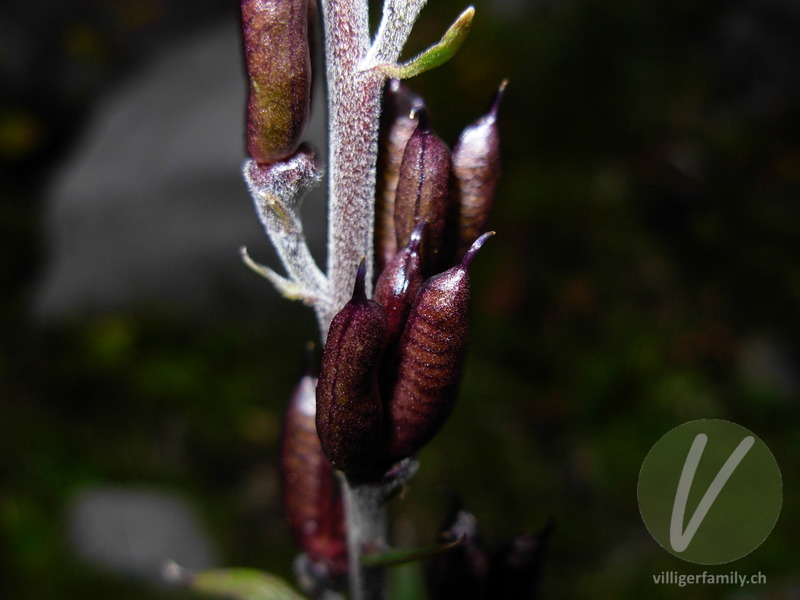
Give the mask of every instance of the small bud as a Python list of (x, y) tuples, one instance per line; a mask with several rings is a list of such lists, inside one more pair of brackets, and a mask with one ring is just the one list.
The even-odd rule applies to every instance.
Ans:
[(312, 78), (308, 20), (313, 13), (309, 11), (308, 0), (242, 0), (241, 8), (249, 91), (247, 111), (247, 145), (250, 156), (258, 163), (272, 163), (290, 157), (298, 148), (309, 119)]
[(473, 514), (464, 509), (460, 502), (456, 499), (450, 515), (440, 536), (442, 541), (459, 540), (459, 543), (445, 552), (435, 555), (428, 563), (427, 571), (428, 589), (430, 600), (446, 600), (452, 598), (463, 600), (484, 600), (490, 558), (479, 532), (477, 520)]
[(363, 260), (357, 274), (353, 297), (332, 320), (323, 353), (319, 382), (317, 388), (317, 429), (323, 449), (334, 467), (348, 474), (364, 472), (375, 466), (383, 457), (381, 453), (383, 411), (378, 386), (379, 362), (386, 344), (387, 318), (384, 308), (376, 302), (367, 299), (365, 289), (365, 264)]
[(332, 580), (340, 578), (347, 573), (347, 554), (342, 495), (332, 467), (322, 450), (315, 426), (316, 398), (316, 379), (307, 373), (299, 382), (293, 393), (285, 414), (280, 449), (280, 476), (285, 516), (292, 536), (299, 547), (306, 553), (316, 572)]
[(412, 230), (421, 222), (427, 223), (426, 233), (421, 252), (424, 271), (435, 263), (436, 256), (442, 244), (449, 210), (451, 161), (450, 152), (445, 143), (423, 123), (420, 123), (408, 141), (402, 160), (395, 201), (395, 226), (398, 249), (408, 245)]
[(422, 276), (419, 252), (419, 248), (425, 223), (418, 224), (412, 232), (409, 242), (406, 247), (395, 255), (382, 272), (376, 283), (374, 298), (386, 309), (388, 326), (387, 331), (387, 344), (388, 354), (392, 354), (394, 348), (402, 332), (414, 299), (422, 283)]
[(399, 179), (400, 166), (406, 145), (417, 125), (419, 118), (424, 118), (425, 109), (423, 100), (397, 79), (392, 79), (387, 83), (384, 93), (380, 124), (377, 165), (375, 232), (375, 250), (376, 270), (379, 274), (397, 252), (397, 245), (394, 220), (395, 195)]
[(452, 409), (456, 395), (467, 341), (470, 286), (468, 268), (476, 253), (493, 232), (489, 232), (477, 239), (458, 265), (425, 281), (420, 288), (410, 312), (398, 348), (397, 371), (388, 411), (390, 454), (393, 459), (409, 456), (422, 448), (441, 428)]
[(452, 163), (455, 202), (458, 208), (458, 231), (456, 235), (456, 261), (462, 257), (473, 241), (485, 228), (493, 201), (496, 186), (500, 173), (500, 161), (499, 138), (497, 123), (497, 113), (506, 85), (505, 79), (495, 96), (492, 106), (488, 113), (466, 128), (461, 134), (453, 150)]
[(543, 564), (548, 541), (553, 529), (553, 523), (551, 519), (542, 530), (534, 534), (523, 534), (516, 537), (499, 549), (492, 559), (490, 569), (487, 594), (486, 598), (501, 598), (509, 600), (527, 600), (539, 598), (539, 593)]

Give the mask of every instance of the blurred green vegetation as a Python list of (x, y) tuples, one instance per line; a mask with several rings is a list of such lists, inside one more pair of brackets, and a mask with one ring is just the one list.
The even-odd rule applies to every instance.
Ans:
[[(722, 8), (714, 3), (579, 0), (523, 2), (477, 3), (472, 35), (451, 63), (410, 83), (431, 106), (434, 127), (451, 143), (464, 125), (480, 115), (502, 77), (510, 80), (501, 115), (505, 166), (492, 225), (499, 232), (476, 261), (471, 349), (459, 407), (443, 433), (421, 454), (422, 468), (397, 513), (423, 543), (429, 541), (447, 508), (446, 490), (455, 490), (477, 516), (491, 545), (556, 520), (542, 591), (549, 598), (775, 598), (796, 596), (800, 578), (795, 559), (800, 531), (798, 365), (800, 350), (800, 152), (795, 128), (800, 116), (799, 90), (780, 80), (780, 61), (799, 57), (798, 10), (789, 4), (742, 2)], [(40, 265), (39, 184), (66, 149), (94, 95), (133, 61), (124, 40), (146, 38), (148, 23), (166, 19), (155, 1), (129, 3), (134, 17), (99, 18), (87, 8), (50, 25), (63, 45), (47, 51), (83, 75), (84, 88), (56, 87), (53, 106), (41, 101), (42, 81), (0, 102), (0, 227), (2, 295), (0, 306), (0, 588), (3, 598), (176, 598), (179, 594), (105, 576), (72, 557), (64, 535), (64, 506), (83, 485), (101, 483), (157, 484), (189, 496), (207, 523), (227, 565), (256, 566), (289, 577), (293, 549), (280, 517), (275, 459), (281, 409), (297, 377), (304, 342), (314, 337), (312, 314), (289, 303), (279, 317), (249, 322), (234, 316), (205, 318), (173, 307), (145, 306), (113, 314), (92, 314), (45, 326), (34, 324), (26, 306)], [(703, 417), (730, 419), (752, 430), (770, 446), (784, 475), (784, 507), (774, 532), (758, 550), (734, 564), (707, 568), (711, 572), (766, 573), (768, 585), (740, 591), (723, 586), (655, 587), (651, 576), (667, 569), (690, 573), (706, 570), (675, 559), (651, 540), (639, 517), (635, 491), (638, 470), (648, 450), (667, 429)], [(765, 339), (785, 350), (794, 386), (773, 377), (748, 375), (749, 342)], [(408, 54), (436, 40), (462, 6), (453, 0), (438, 0), (425, 9)], [(745, 40), (726, 33), (739, 18), (755, 32)]]

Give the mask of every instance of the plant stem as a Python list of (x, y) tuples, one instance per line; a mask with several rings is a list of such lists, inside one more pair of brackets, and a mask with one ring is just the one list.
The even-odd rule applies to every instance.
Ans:
[[(328, 252), (327, 277), (330, 302), (324, 307), (317, 306), (322, 340), (326, 340), (329, 323), (351, 296), (355, 274), (362, 259), (366, 259), (367, 294), (371, 296), (373, 276), (373, 244), (376, 168), (379, 120), (385, 75), (375, 71), (360, 69), (368, 53), (385, 61), (396, 61), (425, 0), (386, 0), (376, 43), (370, 47), (368, 0), (321, 0), (324, 27), (327, 80), (329, 147)], [(385, 504), (391, 491), (395, 490), (417, 469), (407, 465), (402, 476), (377, 484), (356, 483), (343, 478), (348, 537), (351, 600), (383, 600), (386, 596), (386, 573), (384, 567), (364, 567), (360, 560), (365, 551), (382, 551), (386, 546), (387, 518)]]
[(329, 129), (329, 182), (328, 275), (332, 297), (330, 319), (350, 298), (356, 270), (362, 258), (366, 258), (368, 289), (372, 281), (372, 256), (378, 122), (384, 76), (370, 72), (360, 72), (357, 67), (369, 48), (368, 7), (366, 0), (322, 0), (325, 41)]
[[(377, 71), (365, 70), (367, 56), (384, 63), (396, 61), (426, 0), (385, 0), (382, 19), (374, 44), (370, 45), (367, 0), (322, 0), (325, 41), (329, 130), (329, 194), (328, 257), (327, 274), (331, 291), (330, 321), (336, 313), (349, 299), (356, 271), (362, 258), (366, 258), (368, 295), (373, 281), (373, 244), (376, 167), (379, 119), (383, 88), (386, 76)], [(325, 327), (321, 335), (324, 341), (327, 331)]]
[(375, 551), (380, 550), (386, 544), (387, 520), (385, 501), (373, 486), (353, 484), (346, 480), (343, 485), (348, 537), (348, 556), (350, 563), (350, 580), (351, 600), (383, 600), (386, 596), (386, 576), (385, 569), (380, 567), (366, 567), (361, 564), (361, 558), (366, 546)]
[(406, 458), (393, 465), (382, 477), (365, 481), (360, 481), (354, 478), (342, 476), (342, 487), (344, 491), (344, 504), (347, 522), (348, 552), (351, 600), (385, 600), (387, 591), (386, 567), (382, 565), (366, 566), (361, 560), (364, 554), (381, 553), (388, 549), (387, 534), (387, 514), (386, 505), (389, 499), (397, 493), (417, 471), (419, 465), (415, 458)]
[[(359, 72), (357, 66), (369, 49), (368, 5), (366, 0), (322, 0), (326, 58), (329, 131), (328, 267), (327, 272), (331, 295), (330, 316), (320, 321), (328, 323), (349, 298), (358, 265), (362, 258), (366, 258), (368, 292), (371, 296), (373, 261), (372, 253), (378, 128), (383, 78), (380, 74)], [(385, 543), (387, 524), (385, 504), (368, 487), (352, 485), (343, 477), (343, 490), (347, 524), (349, 572), (351, 600), (383, 600), (386, 596), (384, 569), (363, 569), (360, 560), (365, 546)], [(321, 333), (324, 341), (327, 335), (327, 325)]]
[[(293, 157), (277, 163), (261, 164), (249, 159), (245, 164), (244, 174), (260, 220), (273, 243), (287, 272), (287, 278), (254, 262), (243, 247), (241, 253), (246, 264), (270, 281), (287, 297), (301, 300), (314, 308), (324, 345), (331, 321), (350, 298), (357, 269), (363, 259), (366, 264), (366, 294), (372, 296), (373, 268), (373, 242), (379, 121), (384, 85), (388, 77), (374, 66), (396, 61), (426, 0), (385, 0), (382, 17), (374, 43), (370, 43), (367, 0), (321, 0), (327, 82), (329, 147), (328, 184), (329, 188), (327, 273), (323, 274), (318, 268), (306, 244), (298, 212), (303, 195), (320, 177), (313, 151), (304, 145)], [(386, 575), (384, 566), (365, 567), (360, 559), (365, 552), (380, 552), (386, 549), (386, 501), (416, 470), (416, 460), (405, 458), (376, 480), (357, 482), (343, 477), (347, 529), (351, 600), (383, 600), (386, 596)]]

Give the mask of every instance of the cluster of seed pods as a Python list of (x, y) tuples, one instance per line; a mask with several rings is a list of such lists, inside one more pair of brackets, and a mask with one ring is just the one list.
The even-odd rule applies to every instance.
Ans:
[[(496, 120), (503, 84), (487, 114), (465, 129), (452, 150), (431, 130), (429, 113), (422, 99), (395, 79), (386, 84), (380, 127), (379, 150), (377, 159), (374, 298), (368, 298), (364, 263), (355, 274), (353, 297), (332, 320), (323, 352), (318, 380), (308, 373), (301, 379), (287, 408), (281, 444), (281, 480), (285, 510), (291, 533), (305, 554), (304, 575), (328, 585), (344, 577), (348, 568), (341, 492), (335, 471), (367, 478), (416, 453), (440, 430), (455, 402), (467, 342), (470, 263), (491, 233), (484, 233), (499, 173), (499, 146)], [(265, 173), (302, 152), (301, 143), (310, 114), (316, 7), (315, 0), (242, 0), (241, 11), (249, 89), (247, 108), (247, 150), (254, 162), (250, 169)]]
[(364, 265), (357, 270), (352, 298), (333, 319), (324, 348), (317, 391), (317, 429), (324, 452), (336, 469), (353, 476), (380, 471), (397, 461), (415, 454), (438, 433), (454, 406), (467, 342), (470, 283), (468, 267), (491, 232), (483, 233), (499, 173), (497, 111), (503, 85), (488, 113), (463, 131), (453, 150), (431, 130), (428, 113), (422, 100), (397, 81), (390, 81), (386, 88), (380, 138), (376, 198), (375, 256), (378, 274), (373, 299), (367, 298)]
[(387, 84), (382, 117), (376, 207), (375, 261), (379, 268), (372, 299), (367, 297), (366, 270), (363, 261), (356, 274), (352, 297), (332, 320), (322, 358), (318, 380), (307, 372), (296, 388), (286, 412), (281, 445), (281, 479), (285, 511), (292, 535), (305, 554), (304, 576), (330, 585), (345, 576), (347, 568), (346, 538), (341, 495), (335, 469), (353, 476), (377, 475), (393, 463), (416, 453), (439, 431), (454, 406), (467, 340), (470, 287), (468, 267), (491, 232), (478, 234), (485, 226), (499, 172), (496, 117), (501, 88), (488, 114), (465, 129), (452, 152), (430, 128), (425, 104), (396, 80)]

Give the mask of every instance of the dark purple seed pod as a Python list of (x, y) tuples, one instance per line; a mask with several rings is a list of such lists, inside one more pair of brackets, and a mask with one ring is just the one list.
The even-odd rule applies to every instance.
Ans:
[(399, 179), (400, 167), (406, 145), (417, 126), (419, 119), (426, 118), (426, 111), (423, 99), (415, 94), (399, 80), (393, 78), (387, 82), (384, 92), (380, 122), (377, 163), (375, 226), (375, 247), (376, 273), (380, 273), (398, 251), (394, 220), (395, 195)]
[(451, 161), (450, 151), (446, 144), (421, 121), (407, 143), (400, 168), (399, 179), (395, 200), (395, 224), (397, 247), (402, 248), (408, 244), (413, 229), (421, 222), (428, 224), (421, 252), (424, 272), (435, 263), (436, 255), (441, 247), (444, 236), (449, 208)]
[(291, 156), (299, 146), (309, 119), (312, 78), (309, 32), (309, 19), (313, 14), (309, 9), (309, 0), (242, 0), (241, 7), (246, 67), (249, 81), (249, 93), (247, 109), (247, 146), (249, 155), (258, 163), (273, 163)]
[(319, 382), (317, 388), (317, 429), (323, 449), (334, 467), (348, 474), (357, 474), (368, 470), (383, 459), (381, 452), (383, 412), (378, 384), (380, 360), (386, 344), (387, 320), (385, 309), (378, 303), (367, 299), (365, 289), (365, 264), (363, 260), (357, 274), (353, 297), (332, 320), (323, 352)]
[(454, 202), (458, 209), (455, 259), (459, 260), (479, 234), (484, 231), (493, 201), (496, 187), (500, 174), (500, 150), (497, 117), (498, 109), (507, 83), (505, 79), (498, 90), (488, 113), (463, 130), (453, 150), (452, 161)]
[(376, 283), (374, 298), (385, 308), (387, 316), (387, 349), (390, 356), (402, 332), (411, 307), (422, 283), (422, 275), (419, 252), (420, 243), (425, 226), (424, 222), (417, 225), (413, 231), (406, 247), (396, 254), (381, 273)]
[(397, 371), (388, 408), (387, 420), (390, 454), (393, 459), (404, 458), (417, 452), (439, 431), (452, 409), (456, 395), (467, 341), (470, 286), (468, 268), (476, 253), (493, 232), (488, 232), (477, 239), (458, 265), (425, 281), (420, 288), (408, 317), (397, 351)]
[(280, 477), (284, 512), (292, 537), (314, 566), (314, 572), (329, 579), (338, 579), (347, 573), (347, 550), (342, 495), (332, 467), (322, 449), (317, 433), (315, 424), (317, 379), (307, 373), (297, 384), (285, 413), (280, 446)]

